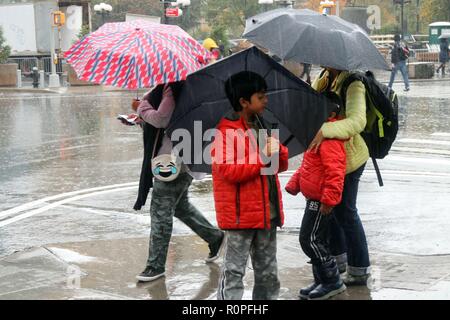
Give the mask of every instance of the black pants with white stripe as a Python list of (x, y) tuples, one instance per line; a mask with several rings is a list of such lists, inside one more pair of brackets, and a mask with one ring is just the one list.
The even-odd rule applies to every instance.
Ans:
[(320, 206), (320, 202), (311, 200), (308, 200), (306, 206), (304, 216), (303, 216), (299, 239), (301, 247), (305, 254), (311, 259), (311, 263), (318, 266), (334, 260), (330, 253), (329, 242), (330, 237), (329, 234), (329, 227), (332, 216), (330, 215), (323, 215), (319, 212)]

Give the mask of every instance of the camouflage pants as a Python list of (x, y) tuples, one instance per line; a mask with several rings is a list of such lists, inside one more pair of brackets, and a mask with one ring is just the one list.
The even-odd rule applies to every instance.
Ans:
[(227, 237), (226, 249), (224, 258), (224, 262), (219, 283), (218, 295), (217, 296), (219, 300), (241, 300), (244, 292), (243, 278), (246, 270), (249, 255), (250, 255), (254, 272), (254, 285), (252, 297), (255, 300), (276, 300), (279, 294), (280, 284), (278, 277), (276, 254), (276, 226), (273, 224), (272, 230), (260, 230), (254, 229), (232, 230), (226, 231)]
[(188, 195), (188, 189), (192, 182), (192, 177), (186, 173), (181, 173), (176, 180), (169, 182), (163, 182), (155, 179), (152, 195), (150, 211), (151, 221), (151, 228), (149, 246), (149, 255), (147, 265), (156, 271), (164, 271), (166, 262), (167, 254), (173, 226), (173, 217), (176, 217), (189, 227), (204, 240), (209, 243), (215, 243), (221, 236), (221, 231), (215, 227), (189, 202)]

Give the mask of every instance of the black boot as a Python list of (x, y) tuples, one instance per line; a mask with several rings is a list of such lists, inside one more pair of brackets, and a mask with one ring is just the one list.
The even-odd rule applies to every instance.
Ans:
[(312, 269), (314, 278), (314, 282), (310, 285), (307, 287), (300, 289), (299, 294), (300, 299), (306, 300), (309, 298), (309, 294), (320, 285), (320, 278), (318, 272), (318, 267), (314, 265), (313, 264)]
[(318, 267), (318, 273), (321, 280), (321, 284), (314, 289), (309, 295), (309, 300), (325, 300), (330, 298), (346, 290), (346, 287), (340, 276), (337, 264), (334, 260), (332, 260), (323, 264)]

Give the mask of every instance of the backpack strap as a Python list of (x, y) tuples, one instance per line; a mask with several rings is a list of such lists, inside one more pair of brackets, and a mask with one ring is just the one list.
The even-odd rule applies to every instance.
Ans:
[(379, 167), (375, 158), (373, 157), (371, 157), (374, 168), (377, 176), (378, 182), (380, 187), (384, 186), (384, 185), (381, 174)]

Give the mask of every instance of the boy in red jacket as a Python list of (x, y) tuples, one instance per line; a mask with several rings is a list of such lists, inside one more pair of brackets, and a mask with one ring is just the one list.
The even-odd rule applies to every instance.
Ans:
[[(218, 300), (241, 300), (244, 290), (243, 281), (249, 256), (251, 256), (255, 280), (253, 291), (253, 300), (266, 300), (277, 299), (280, 287), (278, 276), (276, 256), (276, 227), (284, 224), (284, 218), (280, 186), (277, 173), (287, 170), (288, 162), (288, 150), (273, 137), (262, 137), (264, 122), (261, 116), (268, 102), (265, 92), (267, 88), (265, 80), (258, 74), (246, 70), (232, 76), (225, 82), (225, 91), (234, 111), (223, 117), (218, 126), (212, 149), (212, 174), (216, 214), (219, 227), (226, 231), (227, 240), (223, 266), (218, 289)], [(266, 175), (267, 169), (275, 163), (279, 163), (272, 172)], [(271, 162), (264, 162), (267, 157)]]
[[(344, 181), (346, 170), (346, 155), (344, 145), (344, 141), (335, 139), (327, 139), (322, 143), (317, 151), (313, 150), (305, 152), (302, 165), (292, 177), (285, 188), (288, 193), (295, 195), (301, 191), (307, 200), (306, 206), (301, 226), (299, 239), (303, 251), (311, 260), (314, 278), (314, 283), (306, 288), (301, 289), (299, 295), (301, 299), (320, 300), (327, 299), (344, 291), (346, 287), (340, 277), (339, 271), (334, 257), (330, 254), (328, 229), (333, 207), (341, 202)], [(338, 96), (329, 96), (336, 106), (328, 121), (337, 121), (336, 116), (339, 112)]]

